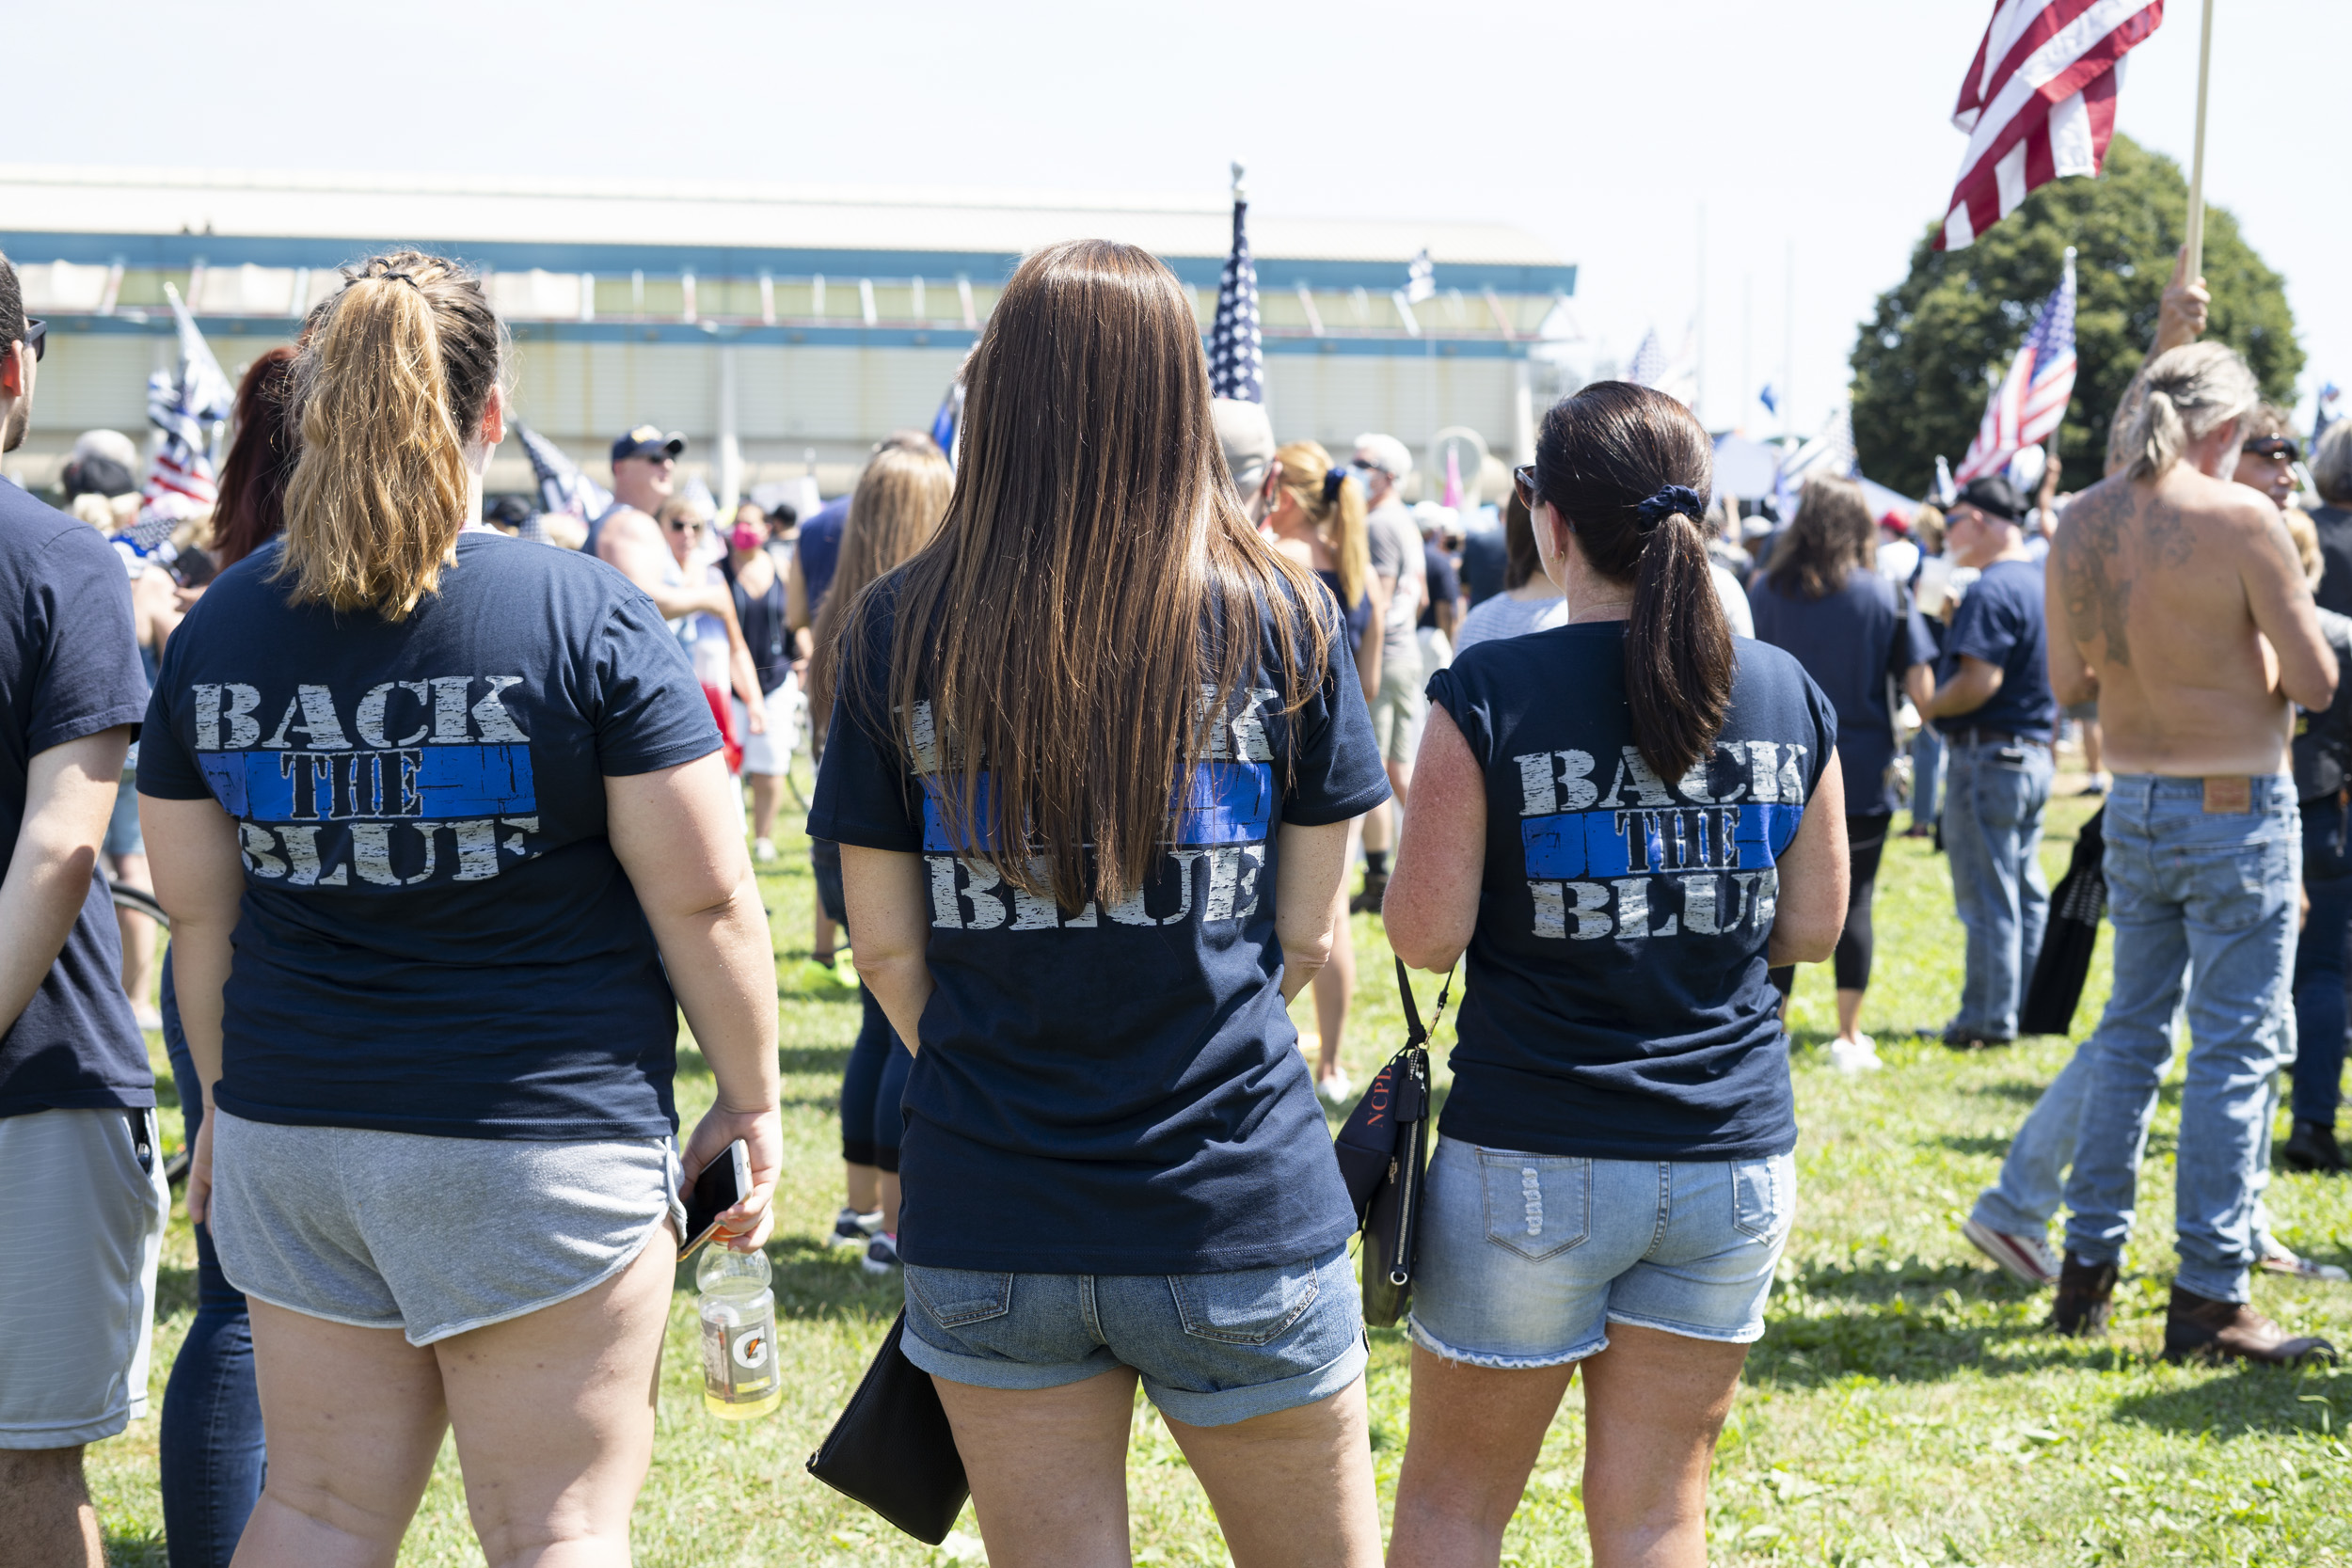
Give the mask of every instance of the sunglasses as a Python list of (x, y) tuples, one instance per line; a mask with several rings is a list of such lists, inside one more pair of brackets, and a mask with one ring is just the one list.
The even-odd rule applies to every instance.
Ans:
[(684, 533), (693, 531), (700, 528), (701, 524), (693, 520), (681, 518), (673, 520), (665, 526), (671, 532)]
[(2243, 453), (2269, 459), (2290, 462), (2299, 461), (2299, 445), (2295, 439), (2280, 436), (2251, 438), (2243, 443), (2241, 450)]
[(22, 341), (37, 363), (43, 358), (45, 351), (46, 323), (39, 318), (26, 317), (25, 328)]
[(1530, 463), (1514, 468), (1512, 475), (1517, 496), (1521, 505), (1532, 514), (1539, 499), (1536, 487), (1535, 465)]

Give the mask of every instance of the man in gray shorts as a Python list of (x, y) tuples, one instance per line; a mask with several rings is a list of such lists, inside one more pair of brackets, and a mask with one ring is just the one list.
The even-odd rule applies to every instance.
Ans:
[(1379, 683), (1371, 709), (1376, 736), (1395, 800), (1370, 812), (1364, 820), (1365, 883), (1350, 909), (1378, 911), (1387, 879), (1389, 858), (1406, 802), (1413, 757), (1425, 710), (1424, 673), (1416, 630), (1420, 611), (1426, 600), (1426, 561), (1419, 531), (1399, 490), (1414, 466), (1407, 447), (1392, 435), (1368, 434), (1359, 436), (1352, 460), (1363, 478), (1371, 509), (1367, 518), (1368, 545), (1375, 581), (1374, 598), (1382, 614), (1384, 629)]
[[(0, 840), (10, 847), (0, 906), (0, 1559), (48, 1565), (102, 1564), (103, 1544), (83, 1475), (83, 1449), (146, 1413), (149, 1340), (160, 1242), (169, 1199), (157, 1146), (152, 1072), (119, 978), (122, 950), (98, 859), (128, 748), (147, 702), (126, 578), (110, 546), (92, 530), (0, 480)], [(15, 270), (0, 256), (0, 451), (14, 450), (24, 435), (43, 329), (24, 316)]]

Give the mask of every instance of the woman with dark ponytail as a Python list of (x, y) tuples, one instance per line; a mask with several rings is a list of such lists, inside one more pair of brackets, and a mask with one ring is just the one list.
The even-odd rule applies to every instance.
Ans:
[(1410, 1438), (1400, 1480), (1391, 1560), (1422, 1564), (1493, 1564), (1546, 1431), (1578, 1365), (1584, 1366), (1588, 1437), (1582, 1497), (1597, 1562), (1703, 1563), (1706, 1473), (1794, 1213), (1793, 1107), (1772, 965), (1826, 959), (1845, 916), (1847, 856), (1834, 707), (1788, 654), (1730, 635), (1698, 525), (1711, 483), (1711, 443), (1685, 406), (1654, 389), (1611, 381), (1589, 387), (1549, 411), (1534, 462), (1516, 475), (1545, 571), (1565, 592), (1567, 625), (1471, 648), (1438, 676), (1384, 916), (1390, 942), (1408, 965), (1446, 972), (1468, 951), (1469, 984), (1425, 1202), (1410, 1332), (1414, 1346)]

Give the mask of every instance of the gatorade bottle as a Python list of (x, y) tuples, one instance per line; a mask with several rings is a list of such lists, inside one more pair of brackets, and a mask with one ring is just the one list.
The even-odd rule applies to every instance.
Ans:
[(774, 1307), (769, 1262), (761, 1253), (739, 1253), (712, 1242), (703, 1249), (696, 1275), (706, 1377), (705, 1402), (709, 1413), (729, 1420), (747, 1420), (777, 1409), (782, 1396), (774, 1340)]

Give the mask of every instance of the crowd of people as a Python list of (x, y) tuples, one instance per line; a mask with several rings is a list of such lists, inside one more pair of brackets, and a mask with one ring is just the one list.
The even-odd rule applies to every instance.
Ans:
[[(944, 1402), (993, 1561), (1123, 1560), (1126, 1441), (1137, 1386), (1168, 1420), (1241, 1564), (1380, 1561), (1350, 1202), (1325, 1118), (1349, 1103), (1350, 914), (1375, 913), (1406, 964), (1467, 976), (1413, 1275), (1411, 1423), (1386, 1552), (1394, 1563), (1491, 1564), (1570, 1379), (1585, 1384), (1584, 1513), (1597, 1561), (1703, 1562), (1707, 1473), (1798, 1206), (1788, 1006), (1797, 964), (1834, 964), (1837, 1069), (1883, 1066), (1860, 1022), (1873, 962), (1872, 890), (1899, 814), (1945, 852), (1967, 950), (1952, 1049), (2014, 1041), (2050, 915), (2038, 856), (2062, 723), (2095, 744), (2117, 952), (2107, 1012), (2035, 1108), (1963, 1233), (2006, 1271), (2054, 1291), (2058, 1331), (2104, 1328), (2176, 1013), (2190, 1028), (2168, 1354), (2283, 1362), (2333, 1352), (2280, 1331), (2249, 1305), (2251, 1269), (2327, 1275), (2272, 1238), (2261, 1204), (2279, 1075), (2294, 1066), (2292, 1164), (2343, 1170), (2332, 1132), (2344, 1038), (2352, 717), (2332, 704), (2352, 611), (2352, 425), (2312, 455), (2321, 506), (2300, 509), (2300, 450), (2235, 354), (2202, 341), (2202, 284), (2179, 278), (2096, 486), (1979, 477), (1943, 509), (1883, 520), (1850, 479), (1814, 477), (1784, 520), (1713, 499), (1711, 439), (1682, 403), (1629, 382), (1594, 383), (1550, 408), (1492, 529), (1407, 497), (1414, 459), (1393, 436), (1279, 443), (1262, 404), (1214, 399), (1188, 296), (1147, 252), (1097, 240), (1040, 250), (1012, 275), (969, 360), (954, 451), (912, 430), (879, 442), (851, 491), (806, 516), (681, 483), (682, 436), (643, 424), (612, 444), (612, 507), (579, 527), (484, 500), (508, 409), (506, 334), (471, 273), (418, 251), (373, 256), (244, 376), (216, 511), (158, 551), (123, 505), (136, 454), (96, 434), (68, 467), (69, 515), (0, 483), (0, 812), (16, 846), (0, 895), (0, 1255), (18, 1260), (0, 1297), (0, 1561), (102, 1561), (81, 1451), (144, 1412), (157, 1259), (171, 1200), (142, 1027), (162, 1030), (185, 1118), (199, 1309), (166, 1386), (160, 1482), (174, 1562), (389, 1562), (453, 1429), (488, 1561), (626, 1562), (689, 1179), (739, 1140), (752, 1180), (715, 1244), (761, 1247), (783, 1153), (771, 939), (757, 890), (797, 750), (814, 754), (812, 958), (852, 967), (862, 1015), (839, 1094), (845, 1190), (831, 1239), (904, 1284), (904, 1351)], [(42, 341), (0, 258), (0, 446), (22, 439)], [(717, 1101), (682, 1140), (672, 1088), (680, 1013), (717, 1080)], [(1310, 1059), (1287, 1006), (1311, 987), (1319, 1038)]]

